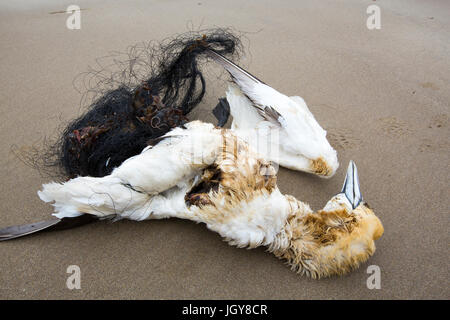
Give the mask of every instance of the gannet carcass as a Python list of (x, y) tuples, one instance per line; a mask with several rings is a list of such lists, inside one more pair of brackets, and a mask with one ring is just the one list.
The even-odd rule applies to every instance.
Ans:
[(356, 165), (350, 161), (343, 189), (327, 203), (323, 209), (315, 212), (306, 204), (289, 195), (283, 195), (277, 187), (275, 167), (232, 131), (218, 128), (211, 124), (194, 121), (172, 130), (163, 136), (157, 144), (148, 147), (113, 170), (111, 174), (103, 177), (77, 177), (66, 182), (45, 184), (38, 194), (41, 199), (53, 205), (55, 219), (34, 224), (0, 230), (0, 240), (7, 240), (42, 230), (55, 228), (69, 224), (80, 224), (93, 219), (129, 219), (139, 221), (174, 217), (204, 223), (209, 229), (218, 233), (231, 245), (251, 248), (265, 246), (278, 257), (285, 260), (297, 272), (316, 278), (347, 273), (368, 259), (375, 251), (374, 241), (383, 234), (383, 225), (361, 196)]

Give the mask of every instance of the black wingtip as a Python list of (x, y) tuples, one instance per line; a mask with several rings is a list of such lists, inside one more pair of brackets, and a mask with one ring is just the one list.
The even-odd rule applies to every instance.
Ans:
[(259, 79), (246, 70), (236, 64), (221, 54), (212, 49), (208, 49), (206, 52), (212, 59), (224, 67), (230, 74), (233, 79), (234, 83), (236, 78), (238, 74), (245, 77), (246, 78), (250, 81), (257, 83), (265, 83)]
[(47, 231), (63, 230), (73, 228), (93, 222), (99, 219), (93, 215), (85, 214), (77, 217), (58, 219), (54, 219), (28, 224), (12, 226), (2, 229), (0, 229), (0, 241), (10, 240), (21, 237), (40, 232)]
[(58, 219), (51, 219), (53, 220), (42, 221), (34, 223), (22, 225), (12, 226), (2, 229), (0, 229), (0, 241), (10, 240), (37, 232), (42, 231), (58, 224), (62, 220)]

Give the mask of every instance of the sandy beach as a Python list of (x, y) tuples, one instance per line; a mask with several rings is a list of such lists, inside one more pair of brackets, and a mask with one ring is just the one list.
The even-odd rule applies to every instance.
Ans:
[[(190, 0), (154, 1), (76, 1), (81, 9), (81, 30), (68, 30), (66, 9), (72, 2), (49, 0), (32, 3), (0, 0), (0, 180), (0, 227), (45, 220), (51, 215), (52, 207), (40, 201), (36, 193), (48, 179), (16, 158), (12, 149), (26, 150), (54, 132), (61, 123), (80, 114), (80, 93), (74, 88), (73, 79), (96, 63), (96, 59), (143, 41), (160, 40), (178, 33), (217, 26), (228, 27), (244, 32), (247, 53), (240, 62), (244, 67), (284, 94), (302, 96), (320, 124), (327, 130), (330, 142), (338, 152), (340, 167), (333, 179), (326, 180), (282, 168), (277, 179), (281, 191), (309, 203), (313, 209), (320, 209), (342, 186), (348, 161), (352, 158), (358, 166), (363, 195), (383, 223), (386, 233), (376, 242), (377, 250), (367, 263), (346, 276), (315, 280), (299, 276), (263, 248), (248, 250), (232, 247), (203, 225), (175, 219), (161, 221), (97, 223), (67, 231), (53, 232), (0, 243), (0, 299), (391, 299), (450, 299), (449, 236), (449, 194), (450, 2), (444, 0), (350, 1), (220, 1)], [(226, 88), (225, 80), (215, 81), (217, 69), (206, 67), (207, 96), (189, 118), (214, 121), (211, 111)], [(369, 30), (366, 25), (368, 5), (377, 4), (381, 10), (381, 30)], [(66, 286), (68, 265), (78, 265), (81, 270), (81, 290), (69, 290)], [(367, 289), (369, 265), (379, 266), (381, 273), (381, 289)]]

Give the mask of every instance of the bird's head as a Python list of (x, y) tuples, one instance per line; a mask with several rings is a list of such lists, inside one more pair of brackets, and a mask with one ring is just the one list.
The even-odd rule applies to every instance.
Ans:
[(282, 113), (278, 120), (280, 124), (279, 138), (279, 165), (295, 170), (316, 174), (321, 177), (328, 178), (334, 175), (339, 165), (336, 152), (327, 140), (326, 132), (319, 124), (301, 97), (290, 97), (289, 105), (291, 109), (282, 110)]
[(331, 199), (322, 210), (314, 213), (299, 213), (292, 216), (288, 222), (286, 229), (289, 236), (289, 244), (286, 248), (274, 251), (275, 255), (288, 261), (292, 268), (300, 273), (316, 278), (345, 274), (357, 267), (368, 259), (375, 251), (374, 241), (381, 237), (384, 231), (382, 224), (369, 206), (364, 202), (360, 193), (357, 171), (355, 164), (351, 160), (342, 191)]

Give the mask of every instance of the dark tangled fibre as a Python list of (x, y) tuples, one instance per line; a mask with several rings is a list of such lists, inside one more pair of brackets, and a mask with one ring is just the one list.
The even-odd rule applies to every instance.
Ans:
[[(40, 157), (40, 163), (33, 157), (28, 157), (28, 163), (33, 162), (35, 167), (60, 168), (64, 176), (71, 178), (78, 176), (87, 176), (100, 177), (110, 174), (113, 169), (129, 158), (140, 153), (146, 146), (154, 144), (163, 135), (172, 129), (185, 123), (187, 114), (201, 101), (205, 93), (205, 80), (198, 65), (200, 57), (206, 57), (205, 52), (209, 48), (231, 58), (237, 56), (241, 49), (241, 43), (238, 37), (225, 28), (186, 33), (156, 44), (145, 46), (139, 50), (135, 47), (127, 55), (131, 58), (124, 61), (114, 60), (115, 65), (121, 66), (122, 70), (106, 76), (104, 70), (87, 72), (91, 76), (88, 80), (91, 87), (88, 91), (96, 93), (101, 92), (101, 96), (96, 97), (86, 112), (66, 126), (56, 143), (51, 144)], [(111, 87), (102, 92), (104, 86)]]

